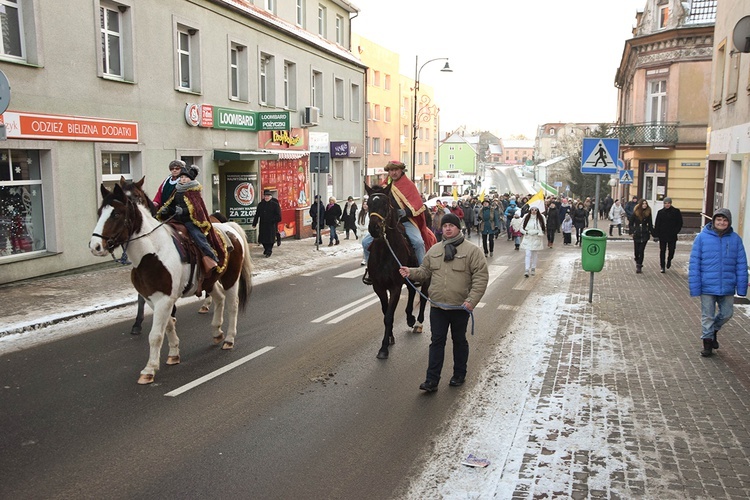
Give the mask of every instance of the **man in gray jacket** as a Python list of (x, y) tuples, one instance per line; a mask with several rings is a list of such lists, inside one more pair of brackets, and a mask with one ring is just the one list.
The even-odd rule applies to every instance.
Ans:
[(459, 219), (455, 214), (447, 213), (442, 218), (443, 240), (428, 250), (420, 267), (416, 268), (400, 267), (401, 275), (414, 281), (424, 281), (431, 277), (429, 292), (431, 302), (430, 318), (431, 328), (431, 343), (429, 349), (429, 359), (426, 380), (419, 386), (420, 390), (432, 392), (437, 390), (444, 360), (444, 353), (449, 327), (452, 335), (454, 364), (450, 386), (460, 386), (465, 382), (469, 349), (466, 333), (470, 313), (477, 305), (485, 292), (489, 277), (486, 259), (480, 249), (465, 239), (461, 232)]

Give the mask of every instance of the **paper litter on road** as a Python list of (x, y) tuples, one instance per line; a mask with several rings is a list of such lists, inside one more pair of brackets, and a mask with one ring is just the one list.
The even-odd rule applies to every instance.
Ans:
[(490, 464), (489, 460), (482, 458), (475, 457), (473, 454), (469, 454), (467, 458), (460, 463), (470, 467), (479, 467), (481, 468), (486, 467)]

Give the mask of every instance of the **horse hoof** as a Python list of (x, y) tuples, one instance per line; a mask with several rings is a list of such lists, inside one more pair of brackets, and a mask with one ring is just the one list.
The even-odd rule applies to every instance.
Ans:
[(213, 344), (216, 345), (220, 344), (224, 339), (224, 336), (222, 335), (218, 337), (213, 337)]
[(225, 341), (222, 346), (222, 350), (232, 350), (234, 346), (234, 343), (232, 342)]
[(209, 311), (208, 307), (202, 305), (198, 311), (199, 314), (207, 314)]
[(154, 379), (154, 375), (152, 374), (141, 374), (138, 380), (138, 384), (141, 385), (147, 385), (153, 383)]
[(420, 325), (415, 325), (413, 329), (413, 333), (422, 333), (423, 331), (423, 327), (420, 323)]
[(380, 350), (377, 355), (377, 359), (388, 359), (389, 355), (388, 351), (386, 351)]
[(407, 326), (411, 328), (412, 326), (413, 328), (416, 323), (416, 319), (414, 318), (407, 318)]
[(132, 326), (130, 334), (133, 335), (140, 335), (142, 332), (142, 328), (139, 326)]
[(168, 356), (166, 363), (168, 365), (174, 365), (179, 364), (181, 360), (179, 355), (175, 355), (177, 356)]

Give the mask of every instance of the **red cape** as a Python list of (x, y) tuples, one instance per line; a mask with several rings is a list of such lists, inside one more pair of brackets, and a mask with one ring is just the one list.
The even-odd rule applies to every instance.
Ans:
[(404, 209), (408, 208), (413, 216), (409, 218), (419, 229), (425, 245), (425, 251), (429, 250), (437, 241), (435, 235), (427, 225), (425, 212), (426, 208), (418, 191), (414, 183), (406, 175), (402, 175), (397, 181), (392, 181), (391, 192), (400, 208)]

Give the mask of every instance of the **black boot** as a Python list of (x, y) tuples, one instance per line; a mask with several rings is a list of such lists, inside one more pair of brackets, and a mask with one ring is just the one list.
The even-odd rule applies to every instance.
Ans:
[(366, 270), (364, 275), (362, 279), (362, 282), (366, 285), (372, 285), (372, 281), (368, 275), (368, 271)]
[(713, 340), (711, 339), (703, 339), (703, 349), (700, 353), (702, 357), (709, 357), (713, 355), (712, 349), (713, 347)]
[(717, 336), (718, 330), (715, 330), (714, 333), (713, 337), (712, 344), (713, 349), (719, 349), (719, 344), (717, 338)]

